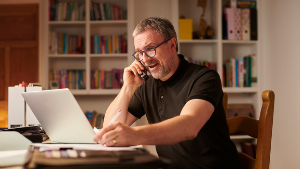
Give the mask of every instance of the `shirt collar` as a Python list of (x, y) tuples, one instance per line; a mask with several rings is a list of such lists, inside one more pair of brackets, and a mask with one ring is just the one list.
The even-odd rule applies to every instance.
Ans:
[(188, 61), (186, 60), (185, 59), (183, 55), (179, 54), (178, 55), (178, 56), (180, 59), (181, 60), (179, 65), (177, 69), (173, 75), (167, 80), (163, 82), (164, 81), (158, 80), (158, 82), (159, 86), (163, 85), (164, 86), (172, 87), (173, 86), (181, 79), (184, 74), (184, 70), (186, 70), (186, 68), (188, 65)]

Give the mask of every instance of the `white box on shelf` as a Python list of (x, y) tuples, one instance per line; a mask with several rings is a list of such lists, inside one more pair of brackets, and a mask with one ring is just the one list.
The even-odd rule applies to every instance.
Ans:
[(24, 99), (21, 94), (21, 92), (25, 92), (25, 87), (9, 87), (8, 90), (8, 128), (23, 127), (25, 126), (25, 103)]

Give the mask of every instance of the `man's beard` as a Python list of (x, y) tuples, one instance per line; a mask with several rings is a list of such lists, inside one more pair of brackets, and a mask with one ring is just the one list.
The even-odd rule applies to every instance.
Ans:
[[(171, 72), (171, 68), (170, 67), (166, 68), (165, 66), (162, 66), (158, 60), (152, 60), (150, 61), (146, 63), (145, 62), (145, 66), (147, 70), (152, 76), (153, 78), (157, 79), (161, 79), (167, 75)], [(150, 65), (155, 65), (153, 64), (158, 64), (156, 65), (160, 67), (160, 68), (156, 70), (150, 71), (149, 66)], [(156, 76), (154, 75), (157, 74)]]

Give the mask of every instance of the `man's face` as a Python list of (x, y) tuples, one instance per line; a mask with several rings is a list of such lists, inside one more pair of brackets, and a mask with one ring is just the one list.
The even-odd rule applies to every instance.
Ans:
[[(174, 65), (174, 59), (171, 54), (171, 42), (169, 41), (156, 48), (156, 55), (153, 57), (149, 57), (145, 54), (144, 53), (142, 63), (155, 79), (159, 79), (163, 81), (164, 81), (171, 77), (172, 69), (172, 65)], [(144, 50), (148, 47), (155, 47), (163, 42), (164, 42), (164, 37), (150, 29), (143, 32), (144, 33), (137, 34), (134, 38), (135, 51), (140, 51)]]

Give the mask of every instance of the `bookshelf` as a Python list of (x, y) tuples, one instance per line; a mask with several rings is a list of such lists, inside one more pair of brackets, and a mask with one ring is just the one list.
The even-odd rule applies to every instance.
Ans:
[[(49, 85), (49, 70), (54, 69), (82, 69), (86, 70), (86, 74), (85, 79), (87, 88), (83, 89), (71, 90), (84, 112), (96, 110), (98, 112), (104, 113), (109, 104), (119, 92), (119, 89), (91, 89), (91, 70), (98, 69), (104, 69), (109, 70), (113, 68), (117, 68), (122, 69), (129, 65), (133, 60), (131, 55), (134, 51), (132, 33), (136, 24), (146, 17), (155, 16), (168, 18), (174, 24), (177, 34), (179, 34), (179, 17), (183, 15), (187, 18), (193, 19), (193, 30), (199, 30), (200, 19), (203, 9), (197, 6), (197, 0), (167, 0), (163, 1), (157, 0), (92, 0), (74, 0), (68, 1), (61, 0), (58, 2), (75, 2), (85, 4), (85, 9), (86, 13), (85, 20), (75, 21), (49, 21), (47, 14), (45, 25), (45, 33), (44, 37), (46, 45), (45, 56), (45, 84)], [(249, 54), (256, 54), (256, 67), (258, 83), (254, 87), (224, 87), (223, 90), (228, 93), (229, 99), (229, 104), (238, 103), (252, 103), (256, 111), (256, 117), (259, 117), (261, 105), (261, 67), (262, 57), (260, 54), (260, 37), (256, 40), (223, 40), (222, 35), (222, 14), (223, 6), (229, 0), (207, 0), (206, 9), (204, 18), (207, 23), (214, 31), (214, 36), (210, 39), (200, 39), (184, 40), (178, 39), (179, 52), (186, 57), (195, 60), (205, 60), (215, 62), (217, 66), (216, 69), (223, 81), (223, 65), (228, 59), (242, 57)], [(51, 31), (80, 35), (84, 38), (84, 53), (80, 54), (53, 54), (48, 51), (49, 42), (49, 36)], [(127, 53), (96, 54), (91, 52), (91, 35), (102, 35), (122, 34), (127, 33)], [(117, 5), (121, 8), (127, 10), (127, 19), (123, 20), (91, 20), (91, 16), (89, 11), (92, 6), (92, 2), (99, 3), (108, 3)], [(46, 7), (45, 13), (49, 14), (49, 1), (43, 3)], [(235, 136), (232, 139), (243, 139), (243, 137)], [(257, 9), (259, 12), (259, 5), (260, 1), (257, 1)], [(145, 125), (146, 121), (137, 123)]]
[[(217, 71), (220, 75), (222, 81), (224, 81), (223, 72), (223, 67), (222, 65), (232, 58), (239, 58), (251, 54), (255, 54), (256, 58), (256, 64), (257, 80), (258, 78), (257, 84), (251, 87), (223, 87), (223, 91), (228, 93), (228, 104), (241, 103), (251, 103), (255, 107), (256, 113), (256, 117), (259, 117), (261, 105), (261, 92), (260, 86), (261, 82), (260, 73), (260, 65), (261, 61), (259, 45), (261, 40), (258, 36), (258, 40), (223, 40), (222, 33), (222, 15), (224, 6), (228, 0), (208, 0), (206, 6), (206, 10), (204, 14), (204, 18), (208, 26), (210, 26), (214, 31), (214, 36), (210, 39), (205, 39), (179, 40), (179, 53), (183, 54), (186, 57), (195, 60), (205, 60), (216, 63), (217, 67)], [(200, 22), (200, 17), (203, 11), (203, 7), (197, 6), (197, 1), (191, 1), (188, 3), (184, 0), (176, 0), (169, 3), (175, 3), (172, 14), (178, 17), (171, 21), (174, 23), (178, 23), (178, 18), (182, 16), (193, 19), (193, 30), (199, 30)], [(180, 26), (175, 24), (177, 33), (179, 33), (178, 28)], [(259, 12), (259, 1), (257, 1), (257, 9)], [(239, 136), (235, 136), (231, 139), (239, 139)]]
[[(256, 40), (223, 40), (222, 33), (222, 9), (227, 0), (207, 0), (206, 12), (204, 18), (209, 26), (211, 26), (214, 31), (214, 35), (212, 39), (200, 39), (184, 40), (178, 39), (179, 53), (183, 54), (186, 57), (190, 57), (195, 60), (208, 60), (216, 63), (217, 67), (217, 71), (220, 75), (220, 76), (223, 81), (222, 72), (223, 74), (222, 65), (230, 58), (238, 58), (252, 53), (256, 54), (257, 60), (257, 78), (258, 80), (256, 86), (248, 87), (224, 87), (223, 91), (228, 93), (228, 104), (247, 103), (252, 103), (256, 111), (256, 117), (259, 117), (260, 110), (262, 102), (261, 99), (261, 95), (262, 91), (260, 87), (262, 83), (262, 79), (260, 74), (262, 58), (260, 54), (260, 37)], [(202, 8), (197, 6), (197, 0), (167, 0), (163, 1), (155, 0), (150, 1), (144, 0), (134, 1), (133, 15), (134, 15), (133, 23), (135, 25), (141, 20), (147, 17), (155, 16), (168, 18), (173, 24), (178, 36), (179, 34), (179, 17), (183, 15), (187, 18), (193, 19), (193, 29), (198, 31), (200, 23), (200, 17), (202, 13)], [(246, 141), (252, 142), (255, 139), (241, 135), (235, 135), (230, 137), (237, 146), (238, 151), (242, 150), (239, 143)], [(143, 118), (144, 122), (137, 122), (138, 125), (142, 125), (147, 123), (147, 119)], [(146, 146), (151, 152), (155, 152), (155, 148), (151, 146)], [(260, 1), (257, 1), (257, 9), (259, 14), (259, 5)], [(155, 4), (161, 4), (158, 8)], [(257, 35), (260, 35), (259, 31)]]
[[(122, 51), (113, 52), (113, 46), (109, 46), (112, 50), (108, 50), (108, 45), (105, 43), (105, 50), (97, 52), (91, 47), (97, 41), (92, 41), (95, 36), (106, 38), (103, 42), (113, 41), (117, 43), (121, 41), (119, 36), (124, 35), (125, 39), (129, 33), (128, 30), (128, 21), (127, 13), (129, 1), (125, 0), (92, 0), (58, 0), (58, 5), (51, 5), (51, 0), (43, 3), (45, 11), (45, 37), (44, 37), (47, 48), (45, 50), (45, 86), (47, 89), (50, 81), (55, 80), (58, 81), (62, 79), (61, 75), (58, 80), (54, 79), (51, 80), (52, 76), (49, 70), (54, 70), (58, 71), (63, 70), (84, 70), (84, 73), (82, 82), (77, 81), (74, 83), (82, 83), (86, 84), (80, 88), (70, 89), (84, 112), (89, 111), (94, 111), (104, 114), (109, 104), (118, 93), (121, 90), (115, 86), (108, 87), (94, 86), (92, 71), (101, 69), (107, 71), (114, 69), (124, 69), (128, 64), (128, 45), (124, 46)], [(111, 5), (109, 9), (114, 9), (115, 15), (109, 15), (112, 16), (119, 16), (114, 18), (105, 18), (105, 20), (96, 20), (90, 11), (90, 9), (95, 9), (98, 5), (100, 11), (100, 5)], [(72, 41), (70, 37), (74, 35), (83, 39), (82, 46), (84, 52), (71, 52)], [(63, 41), (61, 45), (58, 41), (60, 38), (58, 34), (67, 35), (68, 43)], [(65, 44), (68, 44), (70, 51), (66, 52), (63, 49), (63, 52), (58, 49), (60, 45), (65, 49)], [(61, 13), (57, 15), (51, 8), (55, 9)], [(77, 44), (80, 38), (77, 38), (74, 43)], [(117, 37), (117, 41), (114, 41), (113, 37)], [(71, 81), (68, 76), (66, 81)], [(65, 82), (67, 87), (69, 87), (68, 82)], [(120, 48), (118, 43), (116, 50)], [(105, 12), (110, 12), (107, 10), (102, 10)], [(52, 35), (54, 31), (56, 35)], [(52, 74), (59, 74), (55, 72)], [(111, 74), (113, 77), (115, 74)]]

